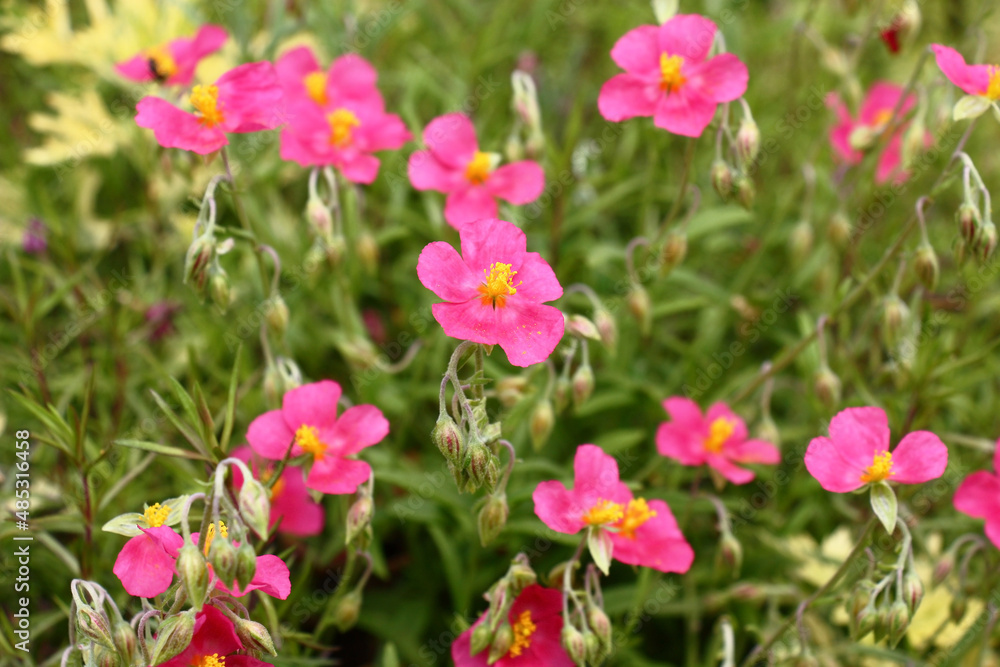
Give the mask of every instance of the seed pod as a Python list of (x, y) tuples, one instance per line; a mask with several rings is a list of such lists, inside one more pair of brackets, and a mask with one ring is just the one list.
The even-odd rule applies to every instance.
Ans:
[(472, 482), (477, 488), (481, 486), (486, 482), (488, 473), (487, 469), (493, 456), (485, 446), (481, 443), (476, 442), (469, 446), (468, 460), (468, 464), (467, 468)]
[(223, 313), (227, 310), (230, 304), (231, 296), (230, 284), (226, 272), (221, 269), (213, 272), (210, 281), (210, 292), (213, 302), (219, 309)]
[(366, 271), (370, 274), (374, 274), (377, 270), (379, 261), (379, 250), (377, 242), (372, 234), (367, 231), (363, 231), (359, 236), (357, 240), (356, 251), (357, 255)]
[(244, 479), (243, 485), (240, 489), (238, 499), (240, 515), (245, 523), (254, 533), (263, 538), (267, 535), (270, 515), (270, 492), (255, 478)]
[(743, 554), (742, 548), (740, 543), (728, 530), (722, 534), (720, 542), (720, 550), (719, 552), (721, 560), (729, 570), (734, 578), (738, 577), (742, 562)]
[(78, 606), (76, 618), (79, 632), (95, 643), (109, 648), (113, 647), (114, 643), (111, 634), (110, 622), (105, 614), (89, 606)]
[(893, 349), (900, 340), (904, 330), (904, 326), (909, 321), (909, 309), (906, 305), (898, 296), (893, 294), (885, 297), (883, 304), (883, 330), (886, 346)]
[(127, 622), (120, 622), (115, 625), (113, 632), (114, 645), (117, 650), (126, 660), (130, 664), (134, 663), (138, 655), (138, 644), (136, 632)]
[(996, 249), (998, 242), (998, 235), (996, 227), (992, 221), (988, 221), (982, 225), (977, 241), (976, 249), (982, 262), (988, 260), (993, 254)]
[(811, 255), (814, 245), (814, 232), (812, 224), (807, 220), (800, 220), (792, 230), (789, 236), (789, 249), (792, 259), (798, 265), (802, 264)]
[(346, 527), (346, 543), (364, 549), (371, 537), (371, 522), (374, 509), (371, 497), (367, 495), (361, 495), (351, 506), (347, 514)]
[(561, 413), (568, 406), (572, 392), (572, 384), (568, 377), (560, 376), (556, 381), (553, 393), (553, 397), (555, 410)]
[(588, 604), (587, 613), (587, 617), (588, 625), (601, 642), (604, 648), (609, 651), (612, 646), (612, 625), (610, 619), (604, 610), (593, 604)]

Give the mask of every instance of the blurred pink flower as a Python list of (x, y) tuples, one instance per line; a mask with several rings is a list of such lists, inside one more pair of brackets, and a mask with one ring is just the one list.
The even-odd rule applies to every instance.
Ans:
[(186, 112), (163, 99), (151, 96), (144, 97), (137, 105), (136, 123), (141, 127), (152, 129), (159, 144), (165, 147), (189, 150), (199, 154), (209, 154), (228, 144), (226, 133), (245, 133), (273, 129), (284, 122), (285, 115), (282, 92), (272, 65), (266, 61), (241, 65), (222, 75), (213, 85), (195, 85), (188, 100), (197, 113)]
[(930, 46), (934, 52), (938, 66), (948, 79), (967, 94), (986, 98), (991, 102), (997, 102), (1000, 98), (1000, 65), (968, 65), (962, 55), (952, 48), (937, 43)]
[(432, 305), (432, 312), (447, 336), (488, 345), (499, 344), (513, 366), (525, 367), (546, 360), (562, 338), (565, 324), (563, 314), (556, 308), (542, 303), (560, 298), (563, 291), (551, 267), (538, 253), (526, 252), (526, 235), (509, 221), (483, 219), (466, 225), (460, 229), (461, 257), (449, 243), (435, 242), (426, 245), (418, 258), (417, 271), (421, 283), (445, 301)]
[(940, 477), (947, 466), (948, 454), (947, 448), (935, 434), (927, 431), (917, 431), (907, 434), (890, 454), (890, 433), (886, 414), (881, 408), (873, 407), (846, 408), (834, 416), (829, 425), (830, 437), (816, 437), (810, 443), (805, 455), (805, 463), (808, 470), (824, 489), (834, 492), (851, 492), (873, 482), (890, 481), (905, 484), (916, 484)]
[[(508, 620), (513, 630), (514, 640), (507, 653), (492, 664), (498, 667), (572, 667), (573, 663), (562, 646), (561, 633), (563, 625), (562, 610), (562, 595), (560, 591), (534, 584), (526, 587), (514, 601), (508, 614)], [(453, 642), (451, 649), (451, 654), (456, 667), (488, 667), (489, 647), (476, 654), (471, 654), (471, 637), (474, 630), (487, 619), (485, 613)]]
[(745, 94), (748, 78), (747, 68), (734, 54), (726, 53), (707, 58), (715, 40), (716, 25), (710, 20), (699, 15), (676, 15), (661, 26), (646, 25), (633, 29), (620, 38), (611, 51), (611, 58), (626, 72), (614, 76), (603, 85), (598, 100), (598, 109), (605, 119), (617, 122), (636, 117), (653, 117), (656, 126), (675, 134), (692, 137), (699, 137), (712, 120), (718, 104), (735, 100)]
[(119, 74), (133, 81), (142, 82), (155, 80), (166, 85), (188, 85), (200, 60), (220, 49), (228, 37), (226, 30), (216, 25), (206, 25), (201, 27), (195, 36), (175, 39), (165, 44), (146, 49), (128, 60), (115, 65)]
[(704, 416), (696, 403), (688, 398), (673, 397), (665, 400), (662, 404), (673, 421), (661, 423), (656, 436), (657, 447), (660, 454), (676, 460), (685, 465), (696, 466), (707, 464), (733, 484), (746, 484), (756, 477), (752, 471), (733, 465), (739, 463), (778, 464), (781, 459), (779, 450), (771, 443), (760, 440), (749, 439), (745, 422), (723, 402), (713, 404)]
[[(837, 94), (833, 92), (827, 96), (826, 103), (837, 114), (837, 123), (830, 133), (830, 141), (838, 157), (848, 165), (860, 164), (864, 153), (858, 146), (869, 147), (886, 128), (904, 91), (902, 87), (886, 82), (876, 82), (869, 90), (864, 99), (857, 119), (855, 119)], [(875, 179), (880, 184), (892, 179), (898, 183), (905, 181), (910, 175), (901, 166), (901, 144), (906, 125), (899, 122), (878, 162)], [(916, 101), (915, 96), (910, 95), (905, 98), (897, 114), (901, 118), (912, 109)]]
[(668, 505), (663, 501), (634, 498), (628, 487), (620, 481), (617, 462), (599, 447), (589, 444), (578, 446), (574, 461), (574, 488), (570, 490), (557, 480), (539, 483), (533, 494), (536, 515), (550, 528), (560, 533), (575, 534), (586, 528), (596, 528), (608, 532), (613, 547), (611, 556), (620, 562), (653, 568), (660, 571), (682, 573), (690, 569), (695, 554), (682, 534)]
[(985, 519), (985, 534), (996, 547), (1000, 549), (1000, 441), (998, 441), (993, 460), (994, 474), (984, 471), (974, 472), (965, 478), (955, 493), (953, 501), (955, 508), (959, 511), (972, 517)]
[[(322, 505), (314, 501), (308, 491), (302, 469), (296, 466), (286, 465), (280, 476), (270, 489), (270, 508), (269, 529), (278, 523), (278, 532), (291, 535), (302, 536), (318, 535), (322, 531), (325, 521), (325, 513)], [(254, 476), (265, 483), (272, 478), (275, 466), (273, 461), (261, 459), (253, 454), (251, 447), (240, 447), (232, 451), (231, 455), (250, 464)], [(242, 488), (243, 476), (239, 468), (233, 467), (234, 484), (237, 489)]]
[(370, 184), (376, 177), (381, 162), (370, 153), (399, 148), (413, 137), (399, 116), (385, 113), (383, 99), (376, 86), (377, 72), (363, 57), (351, 53), (337, 58), (326, 72), (321, 68), (309, 48), (299, 47), (284, 54), (276, 63), (277, 75), (285, 95), (289, 121), (281, 135), (281, 157), (304, 166), (334, 165), (349, 181)]
[(270, 664), (248, 655), (232, 655), (244, 648), (235, 631), (233, 622), (214, 606), (206, 604), (196, 617), (192, 640), (186, 649), (166, 662), (160, 663), (158, 667), (187, 667), (194, 665), (201, 667), (266, 667)]
[(323, 380), (290, 390), (284, 395), (282, 408), (264, 413), (256, 418), (249, 426), (247, 440), (256, 453), (268, 459), (282, 460), (291, 445), (291, 456), (309, 454), (314, 458), (306, 480), (307, 487), (326, 493), (335, 494), (354, 493), (359, 485), (369, 479), (371, 472), (369, 464), (351, 457), (365, 448), (381, 441), (389, 433), (389, 424), (379, 409), (371, 405), (360, 405), (349, 408), (338, 419), (337, 405), (341, 395), (341, 388), (335, 381)]
[(468, 117), (460, 113), (450, 113), (434, 119), (424, 130), (423, 138), (428, 150), (414, 152), (409, 159), (408, 172), (411, 183), (417, 190), (434, 190), (447, 194), (444, 215), (450, 225), (459, 230), (467, 223), (487, 218), (496, 218), (498, 213), (497, 198), (502, 199), (516, 205), (528, 204), (540, 196), (544, 187), (544, 171), (536, 162), (528, 160), (515, 162), (498, 167), (499, 155), (480, 152), (474, 127)]

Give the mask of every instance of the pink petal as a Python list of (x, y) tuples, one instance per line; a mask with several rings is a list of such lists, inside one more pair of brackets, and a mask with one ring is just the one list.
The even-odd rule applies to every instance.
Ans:
[(424, 142), (430, 151), (443, 163), (464, 173), (466, 167), (478, 149), (478, 145), (474, 127), (468, 117), (460, 113), (450, 113), (434, 119), (425, 129), (423, 135)]
[(938, 44), (932, 44), (931, 47), (934, 52), (937, 63), (940, 69), (951, 82), (970, 95), (984, 95), (989, 86), (989, 71), (987, 66), (981, 65), (967, 65), (963, 56), (952, 48)]
[(615, 560), (628, 564), (648, 567), (664, 572), (684, 573), (690, 569), (694, 559), (694, 551), (679, 529), (668, 505), (664, 501), (655, 499), (648, 502), (649, 508), (657, 514), (645, 522), (636, 531), (633, 539), (620, 534), (612, 534)]
[(178, 148), (204, 155), (216, 151), (228, 143), (225, 133), (218, 127), (206, 128), (195, 115), (183, 111), (163, 99), (146, 96), (137, 105), (137, 115), (135, 119), (138, 126), (153, 130), (155, 138), (160, 145), (169, 148)]
[(881, 408), (873, 407), (846, 408), (834, 416), (829, 425), (830, 438), (836, 446), (836, 451), (845, 464), (860, 474), (873, 464), (875, 453), (889, 451), (890, 435), (886, 413)]
[(839, 124), (832, 129), (830, 133), (830, 142), (838, 158), (847, 164), (851, 165), (859, 163), (863, 158), (863, 154), (861, 151), (854, 149), (850, 143), (850, 137), (857, 125), (852, 121)]
[(322, 380), (322, 381), (306, 384), (286, 392), (283, 398), (282, 413), (286, 424), (293, 432), (303, 425), (313, 426), (320, 430), (326, 430), (334, 427), (337, 420), (337, 406), (342, 394), (340, 385), (332, 380)]
[(574, 457), (574, 490), (578, 493), (586, 495), (595, 499), (599, 498), (613, 500), (620, 483), (619, 469), (615, 458), (605, 452), (598, 446), (591, 444), (583, 444), (578, 447)]
[(706, 428), (708, 424), (702, 415), (701, 409), (696, 402), (688, 398), (680, 397), (672, 397), (664, 400), (662, 405), (671, 418), (672, 422), (679, 427), (690, 430), (700, 432)]
[(257, 556), (256, 571), (253, 578), (246, 588), (241, 590), (237, 584), (232, 587), (225, 586), (221, 581), (217, 583), (217, 588), (229, 592), (236, 597), (241, 597), (256, 589), (275, 598), (285, 600), (291, 592), (290, 575), (287, 565), (279, 558), (273, 555)]
[(305, 87), (304, 80), (306, 76), (322, 69), (310, 48), (303, 46), (285, 52), (275, 63), (275, 70), (279, 81), (287, 97), (303, 97), (308, 98), (308, 92)]
[(356, 134), (359, 143), (365, 151), (371, 152), (385, 150), (396, 150), (412, 139), (412, 135), (399, 116), (391, 114), (382, 114), (362, 119), (362, 124), (357, 130)]
[[(561, 640), (561, 633), (563, 625), (562, 610), (562, 596), (559, 590), (532, 584), (524, 589), (514, 602), (508, 615), (508, 621), (514, 623), (524, 611), (530, 611), (535, 630), (531, 637), (530, 644), (519, 657), (502, 658), (495, 664), (499, 667), (573, 667), (573, 663), (562, 647)], [(487, 657), (488, 651), (480, 654)]]
[(334, 164), (335, 155), (330, 149), (330, 145), (316, 139), (293, 124), (285, 127), (282, 131), (280, 137), (280, 157), (285, 160), (294, 161), (305, 167)]
[(205, 57), (221, 48), (229, 36), (225, 29), (216, 25), (205, 25), (198, 32), (193, 39), (178, 39), (171, 43), (168, 48), (174, 58), (178, 68), (176, 72), (165, 81), (168, 85), (186, 85), (190, 83), (199, 62)]
[(679, 55), (690, 61), (699, 62), (706, 58), (713, 44), (717, 28), (715, 23), (701, 15), (693, 14), (680, 14), (674, 16), (660, 27), (659, 41), (660, 52), (672, 55)]
[(723, 456), (716, 454), (708, 453), (706, 457), (707, 464), (714, 469), (723, 477), (734, 484), (740, 485), (745, 484), (753, 480), (755, 475), (752, 471), (736, 466)]
[(314, 464), (308, 475), (306, 483), (309, 488), (328, 494), (346, 494), (356, 492), (358, 486), (368, 480), (371, 474), (371, 468), (367, 462), (333, 456), (327, 456)]
[(321, 431), (320, 438), (329, 445), (330, 449), (340, 455), (348, 455), (356, 453), (383, 440), (389, 432), (389, 423), (380, 410), (372, 405), (364, 404), (349, 408), (342, 414), (333, 427), (328, 430)]
[(661, 51), (659, 40), (660, 30), (659, 26), (645, 25), (631, 30), (618, 39), (610, 54), (615, 63), (627, 72), (644, 75), (659, 76), (659, 58)]
[(408, 163), (408, 176), (414, 188), (418, 190), (433, 190), (443, 192), (450, 192), (468, 184), (463, 171), (452, 167), (441, 161), (431, 151), (417, 151), (410, 155)]
[(215, 84), (218, 88), (218, 102), (224, 116), (222, 125), (227, 132), (242, 133), (273, 129), (287, 122), (288, 119), (283, 101), (284, 97), (272, 64), (268, 62), (254, 62), (241, 65), (223, 74)]
[(196, 655), (208, 655), (217, 654), (221, 656), (226, 656), (226, 664), (229, 665), (229, 654), (242, 649), (242, 645), (237, 635), (232, 621), (214, 606), (210, 605), (205, 605), (196, 620), (195, 630), (191, 645)]
[(585, 503), (581, 502), (573, 492), (569, 490), (559, 481), (546, 481), (538, 484), (532, 495), (535, 513), (542, 522), (551, 529), (561, 533), (570, 534), (576, 534), (584, 527), (583, 516), (589, 508)]
[(994, 472), (1000, 473), (1000, 440), (998, 440), (995, 446), (993, 461)]
[(947, 467), (948, 457), (947, 446), (933, 433), (926, 431), (917, 431), (907, 434), (892, 452), (892, 472), (891, 481), (906, 484), (916, 484), (940, 477)]
[(460, 232), (461, 252), (464, 261), (477, 276), (496, 262), (510, 264), (513, 270), (519, 270), (526, 251), (526, 234), (511, 222), (495, 219), (481, 220), (463, 227)]
[[(859, 114), (859, 119), (862, 124), (872, 126), (877, 124), (878, 116), (885, 112), (891, 113), (895, 108), (903, 92), (902, 87), (886, 82), (876, 82), (868, 91)], [(916, 101), (914, 95), (908, 95), (896, 118), (902, 118), (914, 105)]]
[(149, 58), (145, 55), (141, 53), (128, 60), (115, 65), (116, 71), (127, 79), (138, 82), (154, 81), (154, 75), (150, 67)]
[(876, 171), (875, 180), (876, 184), (882, 184), (892, 179), (897, 183), (905, 181), (908, 175), (905, 171), (901, 169), (901, 139), (903, 128), (899, 128), (901, 129), (893, 136), (885, 150), (879, 158)]
[(531, 301), (540, 302), (551, 301), (560, 298), (563, 294), (563, 290), (550, 265), (543, 259), (539, 253), (531, 252), (526, 252), (515, 276), (515, 283), (520, 282), (517, 286), (517, 296)]
[(848, 464), (840, 455), (834, 442), (827, 437), (817, 437), (810, 442), (805, 455), (805, 465), (812, 476), (817, 479), (824, 489), (834, 492), (847, 492), (855, 490), (865, 485), (861, 478), (863, 472), (872, 463), (871, 459), (862, 467), (856, 467)]
[(561, 311), (554, 307), (511, 297), (504, 308), (497, 308), (498, 343), (506, 354), (510, 363), (515, 366), (525, 367), (545, 361), (552, 353), (563, 337), (565, 324), (565, 319)]
[(656, 444), (658, 452), (663, 456), (674, 459), (684, 465), (695, 466), (703, 464), (706, 460), (706, 454), (704, 449), (703, 438), (700, 432), (689, 429), (676, 423), (669, 423), (665, 422), (660, 424), (656, 436)]
[(701, 96), (689, 86), (685, 85), (679, 92), (662, 96), (657, 105), (654, 117), (654, 124), (658, 127), (682, 136), (699, 137), (712, 120), (715, 114), (717, 104)]
[(781, 463), (781, 454), (777, 447), (769, 442), (751, 439), (743, 442), (731, 448), (726, 454), (736, 462), (747, 463), (776, 464)]
[(466, 224), (486, 219), (496, 218), (498, 210), (496, 200), (484, 186), (470, 186), (460, 189), (454, 190), (447, 196), (444, 214), (447, 222), (456, 229), (461, 230)]
[(481, 623), (485, 616), (482, 616), (473, 626), (465, 630), (459, 636), (451, 645), (451, 656), (456, 667), (488, 667), (488, 650), (484, 650), (475, 655), (471, 655), (471, 635), (474, 629)]
[(992, 517), (987, 520), (985, 526), (985, 533), (988, 539), (1000, 550), (1000, 520), (994, 517)]
[(247, 440), (257, 454), (268, 459), (277, 460), (283, 459), (294, 439), (294, 431), (289, 428), (280, 410), (273, 410), (260, 415), (251, 422), (246, 435)]
[(603, 85), (598, 98), (598, 108), (602, 116), (607, 120), (614, 122), (618, 122), (637, 117), (649, 117), (655, 114), (657, 103), (663, 94), (656, 85), (651, 84), (647, 81), (630, 74), (618, 74), (610, 79)]
[(472, 342), (490, 345), (496, 345), (499, 341), (499, 332), (495, 320), (494, 310), (489, 306), (482, 305), (477, 298), (463, 303), (437, 303), (432, 305), (432, 314), (442, 327), (446, 335), (461, 340), (468, 340)]
[(953, 504), (958, 511), (973, 517), (980, 518), (1000, 517), (1000, 478), (985, 471), (979, 471), (971, 474), (963, 480), (954, 495)]
[[(729, 437), (723, 444), (723, 449), (728, 457), (730, 449), (747, 438), (747, 429), (745, 423), (742, 418), (737, 415), (723, 402), (717, 402), (712, 405), (706, 413), (705, 422), (706, 426), (710, 428), (711, 424), (718, 419), (724, 419), (730, 423), (733, 429), (732, 433)], [(703, 431), (707, 437), (708, 430)]]
[(540, 165), (533, 161), (521, 161), (505, 165), (497, 169), (490, 174), (484, 185), (491, 194), (515, 205), (522, 205), (532, 202), (540, 196), (544, 188), (544, 172)]
[[(113, 567), (113, 572), (121, 581), (126, 591), (134, 597), (152, 598), (168, 590), (173, 578), (175, 559), (168, 552), (166, 546), (172, 547), (175, 552), (183, 543), (183, 539), (172, 529), (165, 526), (143, 530), (143, 534), (131, 538), (121, 550)], [(172, 539), (164, 533), (171, 533), (177, 540)]]
[(319, 534), (325, 525), (325, 513), (322, 505), (315, 502), (309, 494), (301, 469), (294, 467), (287, 467), (281, 477), (283, 484), (282, 490), (271, 499), (271, 509), (270, 526), (275, 525), (280, 520), (279, 531), (282, 533), (301, 536), (309, 536)]
[(359, 100), (371, 97), (373, 93), (379, 98), (377, 104), (381, 108), (381, 98), (376, 88), (377, 72), (369, 62), (357, 54), (347, 54), (336, 59), (331, 65), (327, 80), (327, 94), (331, 105), (336, 106), (344, 99), (350, 99)]
[(701, 64), (694, 65), (684, 70), (689, 79), (683, 86), (690, 87), (706, 100), (718, 103), (734, 101), (743, 95), (746, 91), (748, 79), (748, 72), (746, 66), (734, 55), (730, 53), (725, 53), (712, 58)]
[(345, 179), (353, 183), (370, 184), (376, 179), (380, 164), (379, 159), (371, 155), (363, 153), (360, 153), (349, 159), (342, 160), (338, 166), (341, 174)]
[(425, 246), (418, 259), (417, 274), (422, 284), (440, 298), (449, 302), (463, 302), (478, 296), (478, 288), (485, 276), (475, 274), (462, 259), (457, 252), (450, 244), (443, 242), (433, 242)]

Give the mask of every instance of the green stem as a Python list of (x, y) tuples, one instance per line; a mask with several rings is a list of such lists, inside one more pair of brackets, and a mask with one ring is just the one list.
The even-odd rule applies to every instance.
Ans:
[(687, 143), (681, 175), (681, 179), (677, 197), (674, 201), (668, 214), (663, 223), (657, 238), (657, 243), (662, 242), (671, 224), (678, 214), (685, 198), (688, 180), (693, 160), (694, 150), (697, 142), (697, 138), (690, 138)]
[[(249, 220), (247, 216), (241, 199), (238, 193), (234, 176), (233, 176), (226, 147), (222, 147), (221, 152), (222, 158), (230, 186), (230, 192), (239, 221), (246, 232), (259, 242), (259, 238)], [(259, 250), (255, 248), (255, 256), (260, 274), (262, 287), (265, 294), (267, 293), (269, 283), (266, 269), (263, 259)]]

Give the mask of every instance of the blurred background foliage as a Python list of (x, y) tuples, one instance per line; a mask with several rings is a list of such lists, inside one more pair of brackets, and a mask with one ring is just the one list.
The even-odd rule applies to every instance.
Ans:
[[(835, 90), (856, 108), (858, 92), (879, 79), (906, 85), (929, 42), (952, 44), (976, 63), (1000, 59), (1000, 24), (990, 1), (920, 2), (924, 25), (898, 55), (890, 53), (873, 29), (892, 2), (683, 0), (680, 11), (710, 16), (751, 73), (747, 95), (766, 149), (753, 176), (758, 196), (750, 209), (719, 201), (710, 184), (714, 129), (696, 141), (690, 173), (702, 199), (688, 226), (688, 259), (664, 277), (655, 256), (636, 251), (639, 279), (650, 297), (652, 326), (646, 334), (629, 311), (624, 247), (635, 236), (654, 238), (678, 195), (688, 141), (655, 129), (649, 119), (607, 124), (596, 111), (597, 91), (618, 70), (607, 53), (620, 35), (654, 18), (648, 3), (581, 0), (197, 1), (3, 2), (0, 43), (0, 203), (0, 371), (5, 443), (23, 427), (32, 431), (32, 523), (40, 542), (32, 564), (36, 659), (52, 665), (65, 644), (70, 578), (93, 578), (124, 602), (127, 597), (110, 569), (123, 540), (99, 529), (111, 516), (197, 488), (207, 471), (197, 462), (114, 446), (116, 439), (134, 438), (187, 447), (150, 395), (170, 396), (169, 377), (190, 390), (199, 385), (212, 412), (222, 413), (239, 343), (236, 445), (251, 420), (269, 407), (263, 389), (264, 356), (259, 331), (266, 297), (245, 241), (222, 259), (235, 295), (225, 315), (183, 284), (183, 261), (204, 186), (223, 166), (182, 151), (163, 149), (132, 121), (134, 103), (149, 90), (119, 80), (112, 63), (210, 21), (224, 25), (234, 38), (198, 70), (206, 82), (240, 61), (275, 58), (292, 44), (308, 43), (325, 55), (357, 52), (375, 64), (388, 111), (400, 114), (417, 139), (401, 151), (383, 154), (380, 175), (371, 187), (342, 189), (349, 251), (340, 266), (308, 264), (307, 170), (279, 160), (277, 132), (231, 137), (237, 184), (262, 241), (276, 249), (282, 264), (281, 292), (291, 314), (286, 336), (272, 350), (297, 362), (307, 379), (337, 379), (353, 402), (375, 403), (393, 425), (387, 441), (365, 452), (376, 474), (375, 571), (355, 630), (311, 637), (343, 563), (343, 520), (349, 498), (327, 497), (328, 529), (321, 537), (276, 542), (293, 572), (293, 595), (260, 614), (304, 639), (287, 638), (276, 664), (328, 664), (315, 647), (332, 644), (343, 665), (450, 664), (450, 639), (485, 608), (480, 596), (522, 549), (542, 574), (569, 556), (574, 542), (548, 532), (533, 514), (530, 493), (541, 479), (567, 479), (575, 446), (592, 441), (618, 457), (625, 480), (670, 503), (698, 557), (690, 574), (664, 576), (616, 564), (605, 587), (609, 613), (627, 633), (611, 665), (715, 665), (722, 614), (737, 627), (738, 656), (789, 613), (853, 542), (840, 526), (857, 527), (870, 511), (861, 499), (825, 493), (804, 470), (801, 453), (836, 410), (849, 405), (880, 405), (888, 412), (895, 442), (908, 429), (933, 429), (950, 447), (951, 463), (942, 483), (911, 504), (923, 571), (957, 535), (982, 528), (950, 506), (952, 491), (965, 474), (988, 466), (1000, 396), (998, 260), (955, 257), (960, 177), (930, 193), (964, 127), (943, 129), (956, 93), (928, 58), (915, 78), (928, 101), (928, 129), (943, 139), (934, 157), (897, 191), (871, 186), (872, 156), (840, 181), (827, 136), (834, 119), (822, 99)], [(617, 351), (590, 346), (597, 390), (585, 405), (563, 411), (545, 448), (533, 452), (526, 422), (548, 381), (544, 365), (528, 371), (519, 400), (490, 402), (521, 457), (509, 486), (510, 522), (496, 544), (480, 547), (471, 496), (459, 495), (430, 439), (441, 375), (454, 346), (429, 315), (434, 296), (416, 280), (416, 257), (430, 240), (459, 240), (443, 220), (440, 194), (415, 192), (407, 181), (405, 163), (430, 119), (456, 109), (471, 114), (484, 149), (502, 151), (514, 125), (509, 74), (518, 67), (536, 78), (543, 119), (547, 189), (536, 205), (500, 210), (552, 264), (564, 287), (580, 281), (594, 288), (620, 327)], [(842, 398), (824, 404), (814, 389), (820, 354), (812, 342), (776, 375), (771, 410), (786, 462), (749, 485), (724, 489), (745, 558), (738, 578), (720, 564), (716, 516), (710, 501), (690, 495), (702, 474), (657, 457), (653, 440), (665, 397), (689, 392), (702, 404), (729, 399), (754, 429), (761, 425), (760, 390), (743, 394), (762, 367), (813, 334), (821, 314), (836, 312), (825, 331), (830, 367), (842, 381)], [(807, 615), (814, 643), (842, 664), (896, 664), (952, 646), (972, 627), (987, 591), (974, 591), (963, 626), (939, 616), (951, 595), (942, 587), (943, 599), (928, 606), (897, 650), (850, 645), (833, 603)], [(896, 276), (897, 260), (890, 261), (848, 308), (839, 305), (893, 244), (922, 195), (933, 195), (926, 226), (942, 267), (937, 289), (922, 288), (910, 264), (918, 236), (906, 240), (899, 294), (913, 312), (912, 355), (886, 344), (881, 305)], [(987, 184), (998, 182), (997, 124), (987, 113), (966, 146)], [(830, 219), (839, 210), (867, 229), (842, 247), (829, 240)], [(33, 217), (49, 230), (44, 254), (25, 254), (21, 237)], [(557, 303), (566, 313), (592, 314), (585, 298), (570, 294)], [(518, 374), (496, 353), (486, 363), (494, 381)], [(219, 224), (238, 227), (229, 196), (221, 195)], [(417, 339), (421, 346), (404, 370), (390, 368)], [(868, 226), (865, 214), (879, 201), (885, 211)], [(0, 527), (4, 543), (16, 531), (7, 520)], [(813, 195), (803, 169), (816, 175)]]

